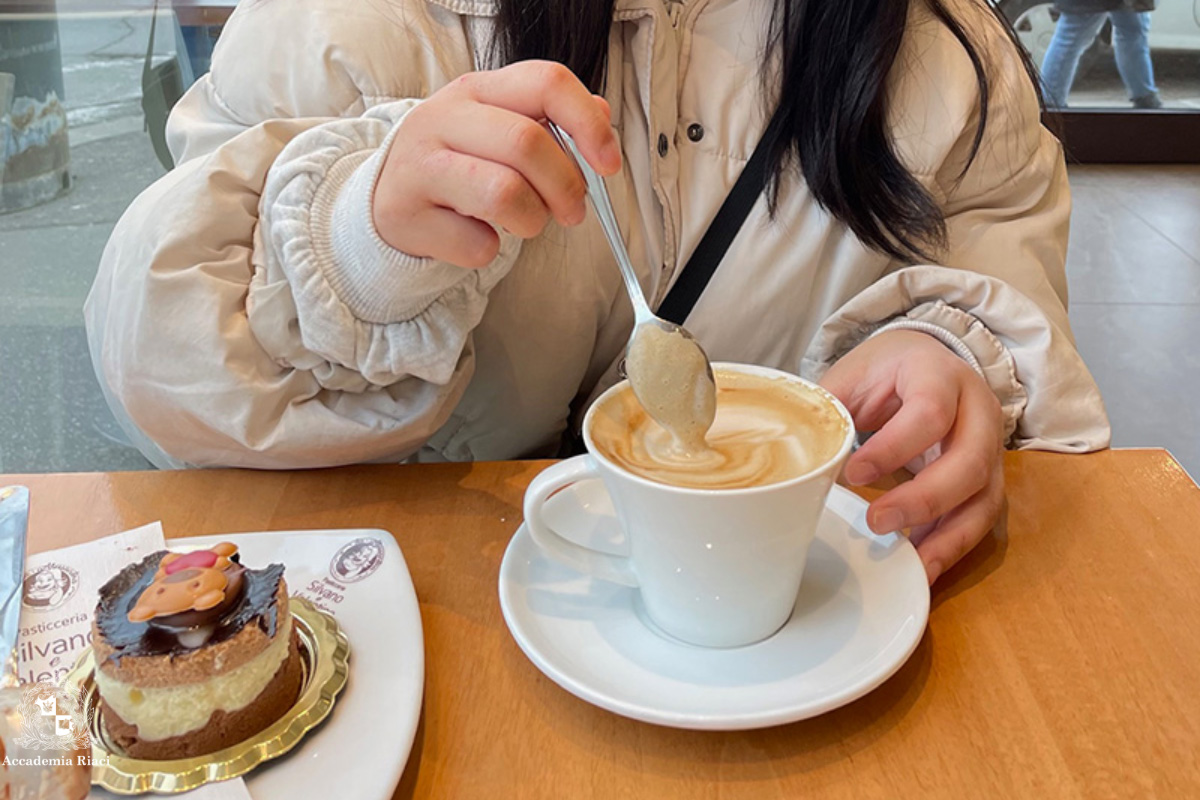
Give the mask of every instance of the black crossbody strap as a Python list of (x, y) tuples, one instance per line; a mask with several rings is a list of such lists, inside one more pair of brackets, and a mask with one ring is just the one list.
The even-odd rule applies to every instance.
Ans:
[(777, 123), (774, 117), (748, 162), (705, 233), (696, 249), (656, 312), (661, 317), (676, 324), (682, 325), (703, 292), (766, 184), (766, 163), (773, 130)]

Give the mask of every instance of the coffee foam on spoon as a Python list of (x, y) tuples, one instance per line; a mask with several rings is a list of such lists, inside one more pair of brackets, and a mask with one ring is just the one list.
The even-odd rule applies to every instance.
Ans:
[(716, 414), (716, 389), (708, 374), (707, 360), (699, 346), (678, 331), (667, 331), (655, 325), (645, 323), (637, 328), (626, 358), (626, 370), (637, 398), (649, 416), (667, 432), (676, 458), (693, 457), (710, 460), (712, 455), (705, 440)]

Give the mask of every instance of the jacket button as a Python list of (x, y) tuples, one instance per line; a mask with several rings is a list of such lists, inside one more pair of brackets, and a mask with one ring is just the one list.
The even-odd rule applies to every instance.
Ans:
[(660, 157), (664, 157), (668, 154), (669, 143), (665, 134), (660, 134), (658, 138), (657, 147), (658, 153)]
[(689, 125), (686, 132), (689, 140), (693, 142), (699, 142), (703, 137), (705, 132), (703, 126), (697, 123)]

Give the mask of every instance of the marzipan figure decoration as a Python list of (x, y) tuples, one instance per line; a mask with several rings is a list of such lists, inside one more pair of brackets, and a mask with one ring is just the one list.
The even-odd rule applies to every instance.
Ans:
[(132, 623), (153, 621), (173, 627), (187, 627), (205, 622), (218, 615), (235, 601), (240, 594), (244, 569), (237, 561), (237, 546), (230, 543), (221, 543), (211, 548), (183, 554), (171, 553), (164, 556), (154, 577), (127, 615)]

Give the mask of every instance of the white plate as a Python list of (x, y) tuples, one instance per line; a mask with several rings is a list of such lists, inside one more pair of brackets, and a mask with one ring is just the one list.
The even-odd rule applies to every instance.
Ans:
[[(865, 525), (865, 501), (835, 485), (810, 553), (794, 613), (788, 623), (768, 640), (741, 648), (715, 649), (689, 645), (656, 632), (642, 613), (636, 590), (594, 580), (544, 557), (522, 525), (508, 546), (500, 569), (499, 590), (503, 615), (518, 645), (538, 668), (566, 690), (591, 703), (627, 717), (673, 727), (720, 730), (767, 727), (815, 716), (850, 702), (880, 685), (908, 659), (921, 639), (928, 617), (930, 598), (925, 572), (912, 545), (898, 533), (878, 538)], [(599, 481), (589, 479), (562, 490), (546, 504), (547, 523), (568, 537), (620, 553), (622, 537), (609, 499)]]
[[(424, 673), (423, 639), (419, 605), (404, 558), (393, 537), (383, 530), (317, 530), (210, 536), (168, 540), (168, 548), (206, 546), (227, 540), (238, 545), (244, 564), (255, 569), (273, 561), (285, 564), (289, 593), (304, 596), (335, 616), (351, 647), (349, 680), (328, 719), (286, 756), (269, 762), (244, 777), (253, 800), (294, 800), (300, 798), (387, 800), (393, 796), (413, 743), (422, 704)], [(357, 539), (370, 538), (381, 544), (383, 557), (375, 568), (353, 582), (341, 581), (344, 593), (330, 583), (333, 559), (343, 547)], [(316, 595), (313, 582), (342, 597), (341, 602)]]

